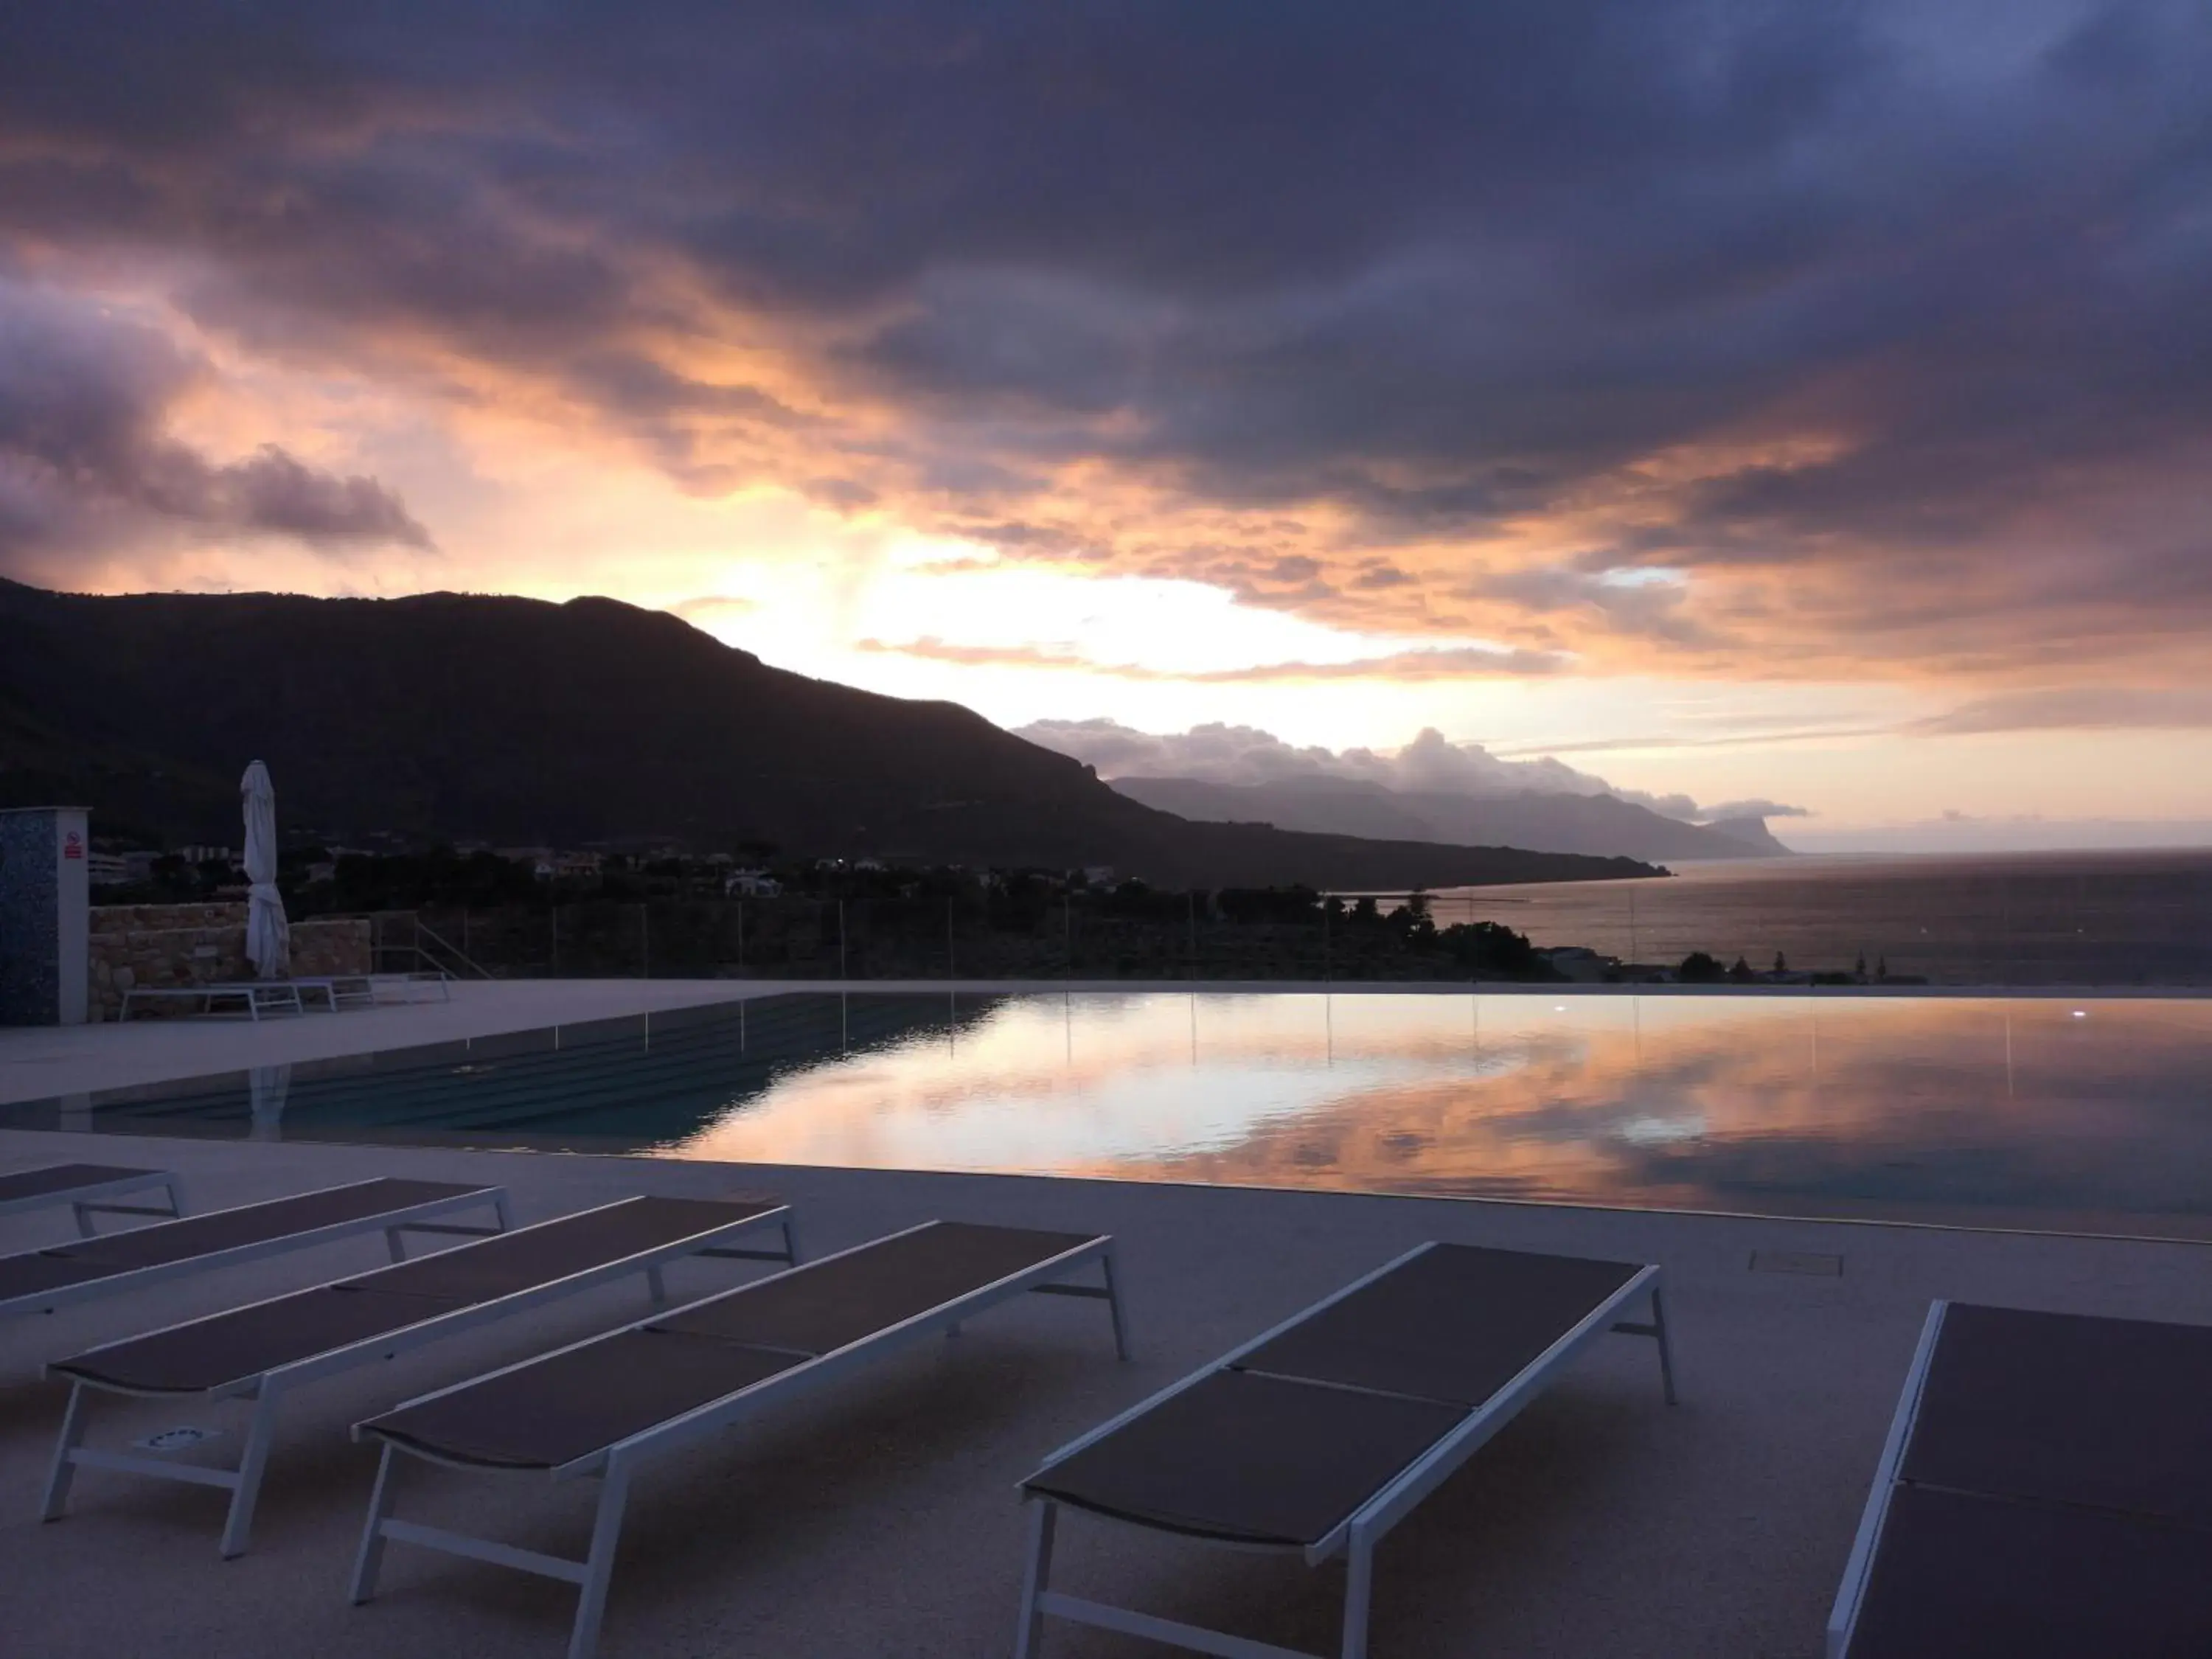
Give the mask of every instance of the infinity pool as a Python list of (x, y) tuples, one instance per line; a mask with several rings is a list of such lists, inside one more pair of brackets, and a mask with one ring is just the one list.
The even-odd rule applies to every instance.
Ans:
[(10, 1109), (0, 1119), (13, 1127), (635, 1151), (675, 1158), (1046, 1174), (2212, 1236), (2212, 1000), (1352, 994), (1143, 994), (981, 997), (802, 994)]

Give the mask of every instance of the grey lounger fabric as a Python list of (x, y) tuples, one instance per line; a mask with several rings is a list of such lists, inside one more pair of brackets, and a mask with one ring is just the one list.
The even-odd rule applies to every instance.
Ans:
[[(95, 1236), (90, 1218), (96, 1213), (175, 1218), (184, 1212), (179, 1180), (170, 1171), (82, 1163), (71, 1163), (0, 1174), (0, 1216), (66, 1205), (72, 1210), (79, 1233), (87, 1238)], [(157, 1188), (166, 1191), (166, 1202), (159, 1208), (143, 1203), (126, 1204), (118, 1200), (131, 1195), (149, 1194)]]
[(216, 1389), (368, 1338), (400, 1330), (461, 1308), (477, 1306), (760, 1217), (782, 1207), (773, 1199), (741, 1201), (641, 1197), (490, 1237), (350, 1279), (202, 1318), (55, 1363), (48, 1370), (137, 1393), (197, 1393)]
[[(1224, 1544), (1297, 1549), (1312, 1564), (1344, 1552), (1351, 1565), (1342, 1654), (1364, 1655), (1372, 1548), (1377, 1540), (1539, 1390), (1586, 1340), (1614, 1328), (1658, 1339), (1668, 1399), (1674, 1396), (1656, 1267), (1431, 1243), (1377, 1271), (1056, 1454), (1022, 1486), (1036, 1509), (1016, 1651), (1025, 1659), (1042, 1644), (1044, 1618), (1054, 1615), (1211, 1653), (1283, 1651), (1048, 1589), (1056, 1504), (1066, 1504), (1125, 1522)], [(1616, 1322), (1620, 1307), (1648, 1294), (1653, 1312), (1648, 1326)]]
[(270, 1243), (343, 1224), (368, 1220), (420, 1205), (492, 1190), (467, 1184), (392, 1178), (375, 1179), (164, 1223), (56, 1248), (47, 1254), (119, 1273), (210, 1255), (236, 1249)]
[(109, 1186), (131, 1178), (161, 1179), (161, 1172), (130, 1168), (86, 1164), (67, 1164), (0, 1175), (0, 1211), (38, 1202), (63, 1202), (83, 1189)]
[(1911, 1483), (2024, 1501), (2112, 1510), (2212, 1532), (2212, 1327), (2045, 1313), (1953, 1304), (1946, 1313), (1903, 1464), (1902, 1477)]
[(2199, 1659), (2212, 1648), (2212, 1536), (2118, 1513), (2010, 1502), (1929, 1487), (1905, 1486), (1893, 1494), (1873, 1587), (1849, 1652), (1899, 1659)]
[(1635, 1265), (1444, 1244), (1436, 1246), (1247, 1351), (1200, 1382), (1030, 1478), (1026, 1490), (1130, 1520), (1230, 1540), (1316, 1546), (1366, 1501), (1642, 1270)]
[(387, 1177), (375, 1179), (103, 1235), (0, 1260), (0, 1312), (45, 1311), (50, 1294), (66, 1293), (72, 1300), (112, 1290), (119, 1291), (230, 1261), (276, 1253), (374, 1228), (474, 1232), (486, 1230), (432, 1224), (428, 1216), (483, 1204), (505, 1215), (506, 1194), (500, 1188)]
[[(62, 1515), (74, 1469), (80, 1465), (227, 1487), (234, 1493), (221, 1544), (226, 1557), (244, 1552), (282, 1395), (307, 1383), (440, 1340), (625, 1276), (644, 1273), (659, 1300), (663, 1267), (691, 1255), (793, 1260), (789, 1211), (775, 1199), (713, 1200), (635, 1197), (340, 1281), (207, 1316), (94, 1349), (48, 1366), (74, 1385), (46, 1495), (46, 1518)], [(86, 1389), (140, 1395), (252, 1398), (256, 1409), (235, 1470), (191, 1468), (82, 1447)], [(781, 1251), (739, 1249), (738, 1235), (769, 1224), (784, 1229)]]
[(1312, 1314), (1237, 1360), (1237, 1368), (1473, 1407), (1483, 1402), (1642, 1269), (1635, 1264), (1442, 1243)]
[(453, 1303), (335, 1285), (316, 1287), (167, 1328), (48, 1365), (50, 1373), (141, 1395), (206, 1393), (311, 1355), (397, 1330), (452, 1310)]
[(1304, 1547), (1324, 1538), (1368, 1498), (1464, 1419), (1462, 1408), (1403, 1395), (1370, 1394), (1226, 1367), (1030, 1480), (1027, 1488), (1111, 1516), (1181, 1533), (1236, 1541)]
[[(385, 1547), (392, 1540), (449, 1552), (574, 1583), (580, 1592), (568, 1647), (569, 1659), (588, 1659), (596, 1644), (630, 1482), (637, 1468), (726, 1430), (776, 1398), (822, 1383), (915, 1341), (948, 1332), (998, 1303), (1034, 1291), (1108, 1300), (1119, 1353), (1127, 1352), (1109, 1236), (936, 1222), (895, 1235), (405, 1404), (356, 1426), (355, 1435), (383, 1442), (379, 1473), (356, 1566), (351, 1595), (359, 1603), (374, 1595)], [(600, 1482), (590, 1550), (581, 1561), (519, 1548), (393, 1517), (393, 1477), (398, 1452), (454, 1466), (562, 1479), (590, 1476)], [(1103, 1285), (1068, 1283), (1067, 1274), (1096, 1264)]]
[(1831, 1651), (1862, 1659), (2017, 1656), (2021, 1659), (2212, 1654), (2212, 1327), (1936, 1304), (1862, 1529), (1863, 1542), (1830, 1625)]
[(653, 1328), (620, 1331), (584, 1346), (565, 1350), (455, 1393), (407, 1407), (363, 1425), (368, 1433), (447, 1461), (506, 1468), (547, 1470), (561, 1467), (802, 1363), (807, 1355), (755, 1349)]
[(1095, 1241), (1093, 1236), (936, 1223), (680, 1309), (643, 1326), (626, 1329), (369, 1420), (362, 1431), (452, 1461), (511, 1468), (556, 1468), (781, 1371), (866, 1339), (918, 1315)]

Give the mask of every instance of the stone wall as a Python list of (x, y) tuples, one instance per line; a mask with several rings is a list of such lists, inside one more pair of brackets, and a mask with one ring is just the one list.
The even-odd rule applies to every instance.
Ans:
[[(89, 959), (91, 1018), (104, 1020), (118, 1017), (124, 993), (134, 986), (182, 987), (251, 980), (257, 976), (246, 955), (247, 905), (238, 902), (94, 907), (91, 910)], [(290, 927), (291, 971), (295, 978), (370, 972), (372, 926), (367, 918), (331, 917), (295, 921)]]

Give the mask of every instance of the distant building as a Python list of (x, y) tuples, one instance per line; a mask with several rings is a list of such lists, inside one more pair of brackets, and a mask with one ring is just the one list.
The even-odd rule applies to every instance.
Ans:
[(533, 873), (539, 880), (598, 880), (603, 871), (603, 855), (594, 853), (552, 853), (539, 858), (533, 866)]
[(1081, 872), (1083, 881), (1090, 886), (1103, 888), (1113, 885), (1115, 874), (1115, 867), (1110, 866), (1097, 865), (1084, 867)]
[(725, 877), (724, 890), (726, 896), (743, 897), (772, 897), (780, 896), (781, 890), (780, 882), (767, 872), (757, 868), (741, 868), (730, 871)]
[(126, 884), (134, 879), (127, 860), (124, 855), (93, 851), (87, 858), (87, 871), (89, 884), (95, 886), (118, 885)]
[(178, 849), (178, 854), (187, 864), (200, 865), (212, 862), (228, 864), (235, 862), (236, 855), (232, 848), (222, 846), (189, 845)]
[(1577, 946), (1562, 946), (1540, 950), (1535, 953), (1547, 961), (1555, 970), (1566, 979), (1577, 982), (1603, 982), (1608, 973), (1619, 966), (1615, 959), (1603, 956), (1589, 947)]

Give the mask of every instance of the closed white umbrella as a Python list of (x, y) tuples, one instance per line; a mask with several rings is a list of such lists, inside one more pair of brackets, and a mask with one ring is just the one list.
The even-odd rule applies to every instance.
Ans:
[(273, 785), (264, 764), (258, 759), (251, 763), (241, 780), (245, 825), (245, 864), (249, 883), (246, 953), (260, 978), (271, 979), (289, 977), (289, 927), (276, 882), (278, 867)]

